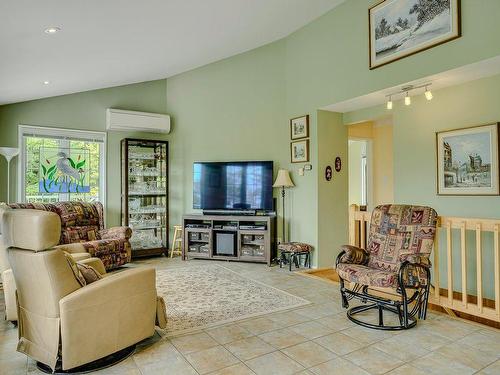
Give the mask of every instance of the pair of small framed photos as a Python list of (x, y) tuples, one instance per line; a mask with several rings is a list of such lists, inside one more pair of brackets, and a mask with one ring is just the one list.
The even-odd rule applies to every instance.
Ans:
[(307, 139), (309, 136), (309, 115), (304, 115), (290, 120), (291, 148), (291, 163), (302, 163), (309, 162), (309, 139)]

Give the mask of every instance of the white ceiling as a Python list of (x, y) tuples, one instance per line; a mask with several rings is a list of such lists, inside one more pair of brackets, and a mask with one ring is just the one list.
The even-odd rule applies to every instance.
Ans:
[[(282, 38), (330, 10), (345, 0), (35, 0), (0, 0), (0, 104), (16, 102), (131, 83), (164, 78), (246, 51)], [(51, 26), (56, 26), (62, 29), (58, 34), (48, 35), (43, 31)], [(43, 81), (50, 81), (50, 85), (44, 85)]]

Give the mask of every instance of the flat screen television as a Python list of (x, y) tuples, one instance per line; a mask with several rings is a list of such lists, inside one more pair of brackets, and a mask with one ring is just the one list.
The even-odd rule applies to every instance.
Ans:
[(262, 210), (269, 211), (273, 210), (273, 161), (246, 161), (244, 162), (195, 162), (193, 166), (193, 208), (207, 210), (232, 210), (245, 211)]

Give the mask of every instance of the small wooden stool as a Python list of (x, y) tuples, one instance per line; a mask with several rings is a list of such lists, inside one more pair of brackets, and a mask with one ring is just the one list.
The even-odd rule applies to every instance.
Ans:
[(183, 231), (182, 226), (178, 225), (174, 225), (174, 233), (171, 252), (169, 257), (173, 258), (174, 254), (174, 253), (178, 255), (182, 255), (182, 233)]

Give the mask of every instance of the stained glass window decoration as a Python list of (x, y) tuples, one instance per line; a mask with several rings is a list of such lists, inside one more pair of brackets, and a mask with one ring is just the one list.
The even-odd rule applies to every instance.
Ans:
[(90, 193), (90, 177), (89, 168), (91, 156), (89, 150), (70, 148), (40, 147), (39, 168), (39, 193)]

